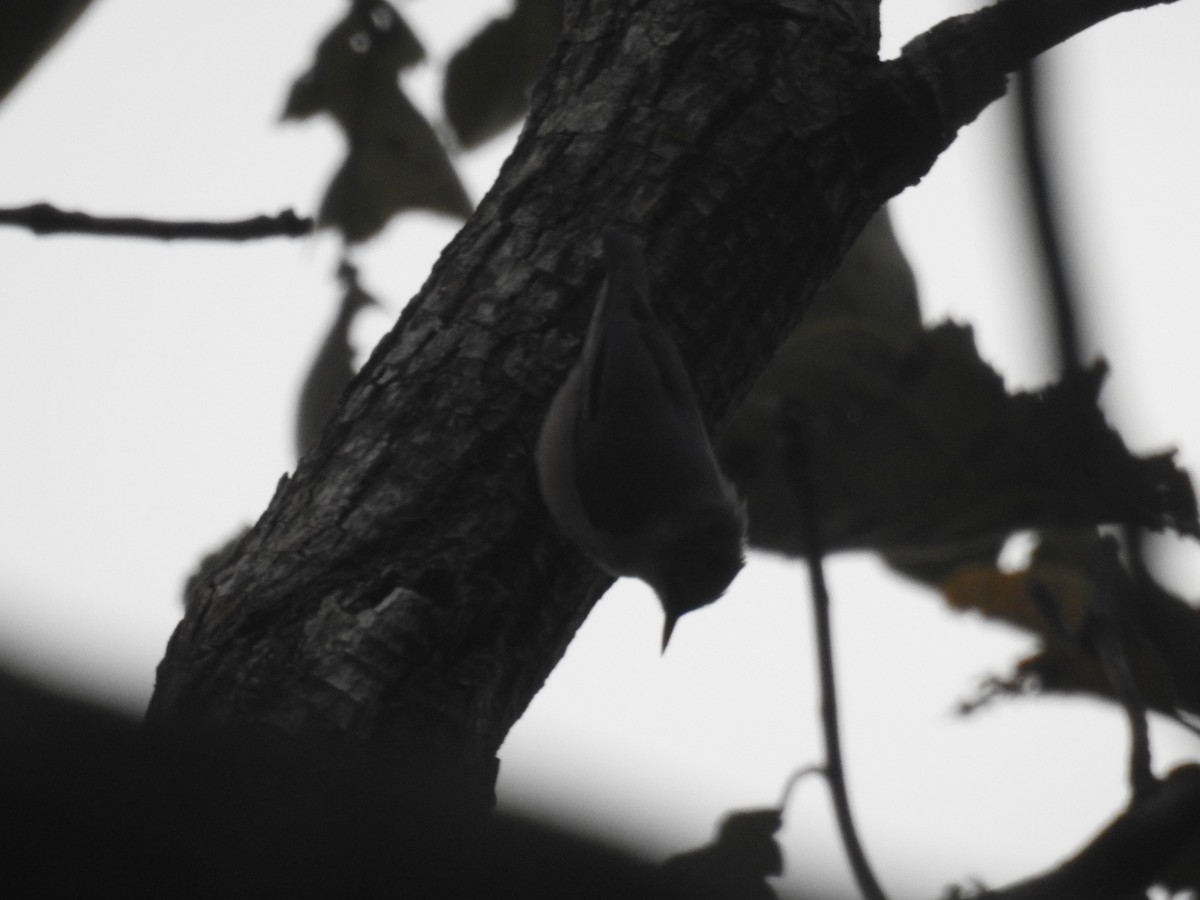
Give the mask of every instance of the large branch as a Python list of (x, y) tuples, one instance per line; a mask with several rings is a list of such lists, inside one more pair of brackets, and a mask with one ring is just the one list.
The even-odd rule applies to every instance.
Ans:
[(260, 522), (201, 572), (162, 665), (150, 713), (156, 721), (265, 724), (294, 732), (330, 731), (415, 748), (489, 773), (493, 753), (556, 663), (608, 579), (557, 534), (537, 497), (530, 450), (549, 399), (574, 360), (600, 277), (599, 235), (607, 223), (622, 222), (645, 237), (657, 305), (690, 367), (707, 415), (716, 422), (734, 405), (877, 206), (925, 173), (960, 128), (1004, 90), (1006, 74), (1030, 55), (1122, 8), (1147, 5), (1017, 0), (936, 27), (887, 65), (877, 61), (878, 5), (870, 0), (700, 3), (688, 0), (578, 0), (569, 8), (564, 37), (534, 97), (529, 123), (495, 185), (344, 397), (322, 439), (278, 489)]
[(1091, 900), (1117, 900), (1142, 895), (1147, 888), (1162, 880), (1165, 873), (1175, 866), (1186, 866), (1200, 840), (1200, 768), (1190, 765), (1178, 768), (1143, 796), (1135, 798), (1129, 807), (1074, 856), (1051, 871), (996, 892), (982, 895), (990, 900), (1057, 900), (1076, 897)]

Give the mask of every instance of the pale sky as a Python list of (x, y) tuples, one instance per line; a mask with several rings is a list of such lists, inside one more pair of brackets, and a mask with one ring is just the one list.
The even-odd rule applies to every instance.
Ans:
[[(328, 236), (240, 245), (35, 236), (0, 227), (6, 297), (0, 309), (0, 416), (6, 435), (0, 490), (0, 656), (12, 668), (137, 712), (146, 705), (165, 642), (179, 616), (181, 585), (200, 555), (258, 516), (291, 459), (295, 392), (336, 301), (336, 242)], [(624, 581), (602, 600), (502, 751), (500, 798), (507, 805), (540, 806), (629, 846), (669, 854), (706, 841), (725, 810), (773, 803), (790, 771), (821, 759), (804, 566), (756, 554), (725, 600), (682, 621), (665, 658), (657, 650), (662, 615), (648, 587)], [(885, 886), (899, 896), (937, 896), (947, 882), (975, 877), (996, 886), (1049, 865), (1096, 830), (1124, 803), (1125, 733), (1119, 713), (1097, 702), (1036, 700), (1003, 704), (964, 722), (951, 711), (985, 674), (1005, 672), (1030, 645), (1022, 636), (946, 612), (932, 594), (896, 579), (869, 556), (845, 556), (830, 563), (849, 780), (865, 843)], [(226, 219), (292, 207), (310, 213), (340, 156), (340, 136), (327, 122), (276, 123), (290, 80), (306, 68), (315, 41), (344, 8), (344, 0), (103, 0), (0, 108), (0, 207), (43, 201), (94, 213)], [(1200, 460), (1200, 423), (1193, 400), (1200, 358), (1187, 341), (1198, 328), (1200, 170), (1200, 66), (1194, 56), (1200, 2), (1187, 1), (1110, 20), (1055, 54), (1057, 159), (1082, 286), (1094, 306), (1089, 344), (1113, 365), (1105, 401), (1132, 446), (1143, 452), (1177, 445), (1189, 470)], [(895, 204), (899, 235), (917, 272), (925, 318), (972, 321), (982, 354), (1017, 388), (1050, 379), (1047, 333), (1022, 234), (1026, 228), (1005, 107), (995, 107), (970, 126), (924, 181)], [(408, 215), (356, 255), (366, 286), (388, 306), (357, 333), (365, 352), (419, 286), (454, 223)], [(795, 883), (847, 884), (823, 788), (811, 780), (794, 795), (781, 841)], [(437, 64), (502, 2), (415, 0), (400, 7)], [(970, 8), (942, 0), (885, 0), (885, 53), (940, 18)], [(511, 144), (513, 134), (457, 161), (474, 199), (482, 197)], [(1155, 724), (1158, 769), (1200, 749), (1174, 725)], [(1192, 544), (1171, 549), (1170, 582), (1193, 599), (1200, 556)], [(417, 103), (437, 119), (432, 68), (405, 80)]]

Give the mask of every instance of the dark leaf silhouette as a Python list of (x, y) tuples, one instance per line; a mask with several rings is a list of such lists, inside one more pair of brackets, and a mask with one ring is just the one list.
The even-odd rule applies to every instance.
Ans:
[(298, 404), (296, 430), (296, 451), (298, 457), (314, 444), (346, 386), (354, 375), (353, 350), (350, 341), (350, 328), (357, 315), (369, 306), (377, 305), (377, 301), (359, 286), (356, 269), (344, 261), (337, 272), (344, 288), (337, 312), (310, 367), (302, 388)]
[(1101, 363), (1037, 392), (1008, 394), (1000, 375), (979, 357), (970, 327), (949, 322), (923, 329), (914, 277), (894, 236), (885, 211), (867, 224), (831, 281), (820, 292), (724, 430), (717, 445), (723, 466), (748, 500), (752, 546), (802, 556), (804, 548), (780, 409), (799, 410), (823, 541), (828, 549), (874, 549), (907, 574), (935, 582), (966, 561), (991, 562), (1007, 534), (1016, 529), (1119, 521), (1200, 534), (1191, 482), (1167, 453), (1142, 459), (1131, 455), (1096, 403), (1105, 371)]
[(888, 207), (883, 207), (870, 219), (848, 251), (836, 273), (814, 298), (804, 316), (805, 327), (810, 327), (818, 323), (855, 323), (858, 327), (900, 336), (914, 334), (922, 328), (922, 322), (915, 276), (895, 235)]
[(786, 400), (803, 409), (812, 478), (827, 548), (875, 548), (909, 573), (935, 579), (968, 559), (990, 560), (1006, 533), (1022, 528), (1129, 521), (1153, 529), (1171, 528), (1193, 536), (1200, 531), (1192, 485), (1168, 453), (1142, 458), (1131, 455), (1096, 403), (1105, 366), (1070, 373), (1059, 383), (1031, 393), (1007, 394), (1000, 376), (977, 356), (971, 328), (949, 322), (909, 335), (844, 318), (803, 324), (783, 347), (732, 422), (721, 443), (723, 462), (748, 499), (753, 545), (789, 554), (804, 553), (782, 442), (777, 438), (777, 409)]
[(520, 119), (527, 110), (529, 93), (558, 40), (562, 28), (563, 0), (519, 0), (509, 17), (493, 20), (456, 53), (448, 65), (443, 90), (443, 104), (449, 122), (462, 146), (472, 147), (482, 143)]
[(756, 809), (732, 813), (723, 820), (713, 842), (698, 849), (674, 856), (664, 862), (661, 870), (663, 878), (671, 888), (683, 896), (716, 900), (774, 900), (776, 893), (765, 880), (767, 876), (783, 874), (782, 852), (774, 836), (782, 825), (782, 811), (778, 809)]
[(411, 209), (424, 209), (465, 219), (474, 208), (432, 126), (404, 94), (398, 83), (398, 71), (422, 60), (423, 50), (397, 12), (385, 2), (359, 0), (319, 45), (314, 66), (294, 83), (282, 117), (300, 119), (321, 112), (331, 115), (347, 135), (348, 155), (332, 180), (320, 205), (318, 224), (338, 229), (349, 243), (363, 242), (376, 235), (396, 213)]
[(93, 0), (40, 0), (35, 3), (6, 2), (0, 5), (0, 102), (18, 84), (25, 75), (77, 20)]
[(366, 88), (375, 82), (394, 82), (400, 71), (416, 65), (425, 59), (424, 49), (405, 21), (393, 7), (381, 0), (355, 1), (348, 14), (319, 42), (312, 67), (294, 82), (282, 113), (284, 119), (304, 119), (320, 112), (330, 113), (347, 129), (358, 116), (356, 109)]
[(1158, 874), (1158, 884), (1171, 892), (1172, 896), (1183, 894), (1190, 891), (1192, 896), (1200, 896), (1200, 828), (1192, 836), (1186, 847), (1179, 852), (1174, 863)]
[(391, 94), (376, 107), (376, 117), (365, 124), (355, 135), (346, 158), (327, 189), (318, 214), (318, 221), (321, 226), (339, 228), (349, 242), (362, 242), (376, 235), (395, 214), (410, 209), (425, 209), (464, 219), (472, 213), (473, 206), (432, 128), (398, 88), (393, 88)]

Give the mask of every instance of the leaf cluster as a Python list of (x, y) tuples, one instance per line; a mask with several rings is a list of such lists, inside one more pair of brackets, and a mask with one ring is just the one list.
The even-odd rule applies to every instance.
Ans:
[(384, 0), (355, 0), (346, 14), (319, 43), (312, 66), (294, 82), (283, 110), (283, 119), (304, 119), (320, 113), (330, 115), (347, 138), (347, 155), (326, 190), (318, 215), (319, 225), (337, 229), (348, 243), (360, 243), (377, 235), (394, 215), (409, 209), (424, 209), (465, 220), (474, 208), (434, 128), (407, 97), (399, 82), (399, 73), (424, 61), (425, 51), (400, 14)]

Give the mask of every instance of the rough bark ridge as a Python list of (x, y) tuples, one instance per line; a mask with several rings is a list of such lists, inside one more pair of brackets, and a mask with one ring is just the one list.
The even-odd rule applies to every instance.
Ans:
[(600, 277), (599, 237), (605, 224), (620, 222), (644, 238), (660, 315), (676, 338), (711, 422), (717, 422), (747, 388), (875, 208), (924, 174), (962, 126), (1005, 90), (1005, 75), (1023, 60), (1108, 15), (1148, 3), (1015, 0), (940, 24), (887, 64), (878, 62), (878, 0), (728, 0), (716, 4), (684, 0), (576, 0), (568, 9), (564, 37), (534, 98), (530, 120), (496, 183), (349, 390), (322, 439), (278, 490), (262, 519), (226, 551), (210, 560), (190, 589), (188, 612), (169, 644), (149, 713), (153, 721), (272, 726), (291, 732), (335, 732), (484, 768), (609, 581), (555, 532), (537, 496), (530, 451), (547, 403), (574, 359)]

